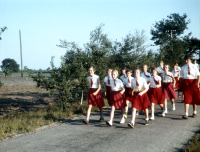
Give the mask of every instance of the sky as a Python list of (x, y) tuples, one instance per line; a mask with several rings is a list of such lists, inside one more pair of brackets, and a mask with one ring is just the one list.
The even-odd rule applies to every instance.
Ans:
[[(23, 66), (26, 66), (30, 69), (47, 69), (50, 65), (51, 56), (55, 56), (54, 63), (56, 67), (60, 67), (60, 57), (66, 53), (66, 49), (58, 47), (61, 40), (73, 41), (83, 48), (85, 43), (89, 42), (90, 32), (100, 25), (102, 22), (104, 25), (103, 32), (108, 34), (108, 38), (115, 42), (116, 38), (119, 41), (123, 39), (127, 34), (132, 33), (136, 30), (140, 31), (145, 30), (145, 34), (147, 38), (147, 44), (152, 44), (150, 31), (154, 23), (167, 18), (167, 16), (173, 13), (178, 13), (182, 15), (186, 13), (191, 22), (184, 34), (192, 32), (192, 36), (200, 39), (200, 0), (0, 0), (0, 28), (7, 26), (7, 30), (1, 34), (2, 40), (0, 40), (0, 64), (6, 58), (14, 59), (17, 63), (21, 65), (20, 52), (20, 47), (19, 30), (21, 30), (22, 49), (23, 61)], [(156, 49), (155, 47), (151, 47), (151, 49)]]

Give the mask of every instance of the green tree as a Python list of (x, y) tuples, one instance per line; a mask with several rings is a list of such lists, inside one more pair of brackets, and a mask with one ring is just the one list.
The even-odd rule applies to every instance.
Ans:
[(0, 41), (2, 39), (1, 36), (1, 35), (7, 28), (8, 27), (4, 27), (0, 29)]
[(160, 21), (155, 23), (151, 29), (151, 31), (150, 31), (152, 36), (151, 40), (153, 40), (156, 46), (157, 45), (161, 45), (165, 43), (171, 39), (171, 38), (170, 34), (165, 31), (169, 30), (175, 30), (177, 31), (173, 34), (173, 38), (177, 38), (181, 36), (181, 33), (182, 35), (187, 28), (188, 30), (188, 25), (190, 22), (190, 20), (186, 20), (187, 16), (188, 15), (184, 14), (182, 16), (177, 13), (174, 13), (167, 16), (167, 19), (163, 19)]
[(1, 67), (2, 71), (9, 70), (13, 72), (18, 72), (19, 70), (19, 64), (17, 64), (17, 62), (13, 59), (7, 58), (3, 60), (2, 63)]

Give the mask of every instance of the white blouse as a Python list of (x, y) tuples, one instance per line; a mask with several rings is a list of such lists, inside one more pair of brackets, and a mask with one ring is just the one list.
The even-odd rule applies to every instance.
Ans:
[(148, 81), (149, 78), (145, 76), (146, 75), (151, 77), (151, 74), (147, 72), (146, 71), (144, 75), (144, 72), (141, 74), (142, 79), (143, 77), (148, 83), (149, 79)]
[[(132, 79), (131, 84), (131, 88), (135, 91), (140, 92), (138, 91), (143, 91), (143, 90), (148, 88), (147, 82), (144, 78), (140, 77), (138, 78), (136, 78)], [(136, 85), (136, 79), (138, 82), (139, 86)]]
[[(99, 78), (99, 76), (94, 74), (93, 77), (89, 76), (87, 77), (88, 83), (89, 81), (90, 88), (98, 88), (99, 86), (98, 85), (98, 81), (97, 81)], [(91, 87), (91, 78), (93, 81), (93, 85)]]
[(111, 84), (111, 90), (114, 91), (118, 91), (122, 90), (122, 87), (124, 87), (123, 82), (119, 79), (117, 77), (116, 81), (115, 79), (116, 87), (114, 83), (114, 79), (112, 79)]
[(173, 69), (172, 73), (174, 77), (178, 77), (178, 76), (180, 72), (177, 68), (176, 72), (175, 73)]
[[(107, 76), (104, 78), (104, 83), (106, 83), (106, 86), (111, 86), (111, 81), (113, 80), (112, 76), (109, 76), (111, 77)], [(110, 84), (108, 84), (108, 77), (110, 80)]]
[(161, 75), (164, 71), (164, 66), (162, 71), (162, 68), (160, 66), (158, 67), (157, 68), (159, 75), (161, 72)]
[[(168, 70), (167, 75), (165, 74), (165, 72), (164, 73), (163, 72), (161, 76), (162, 76), (162, 82), (173, 82), (173, 79), (170, 76), (173, 76), (173, 74), (170, 72)], [(170, 75), (170, 76), (167, 76), (167, 75)]]
[(188, 75), (188, 65), (186, 64), (181, 68), (180, 77), (180, 78), (187, 79), (196, 79), (199, 74), (200, 76), (199, 71), (196, 65), (195, 65), (191, 63), (189, 64), (190, 70), (190, 75)]
[(127, 79), (127, 75), (126, 74), (121, 76), (120, 77), (120, 78), (122, 81), (124, 85), (124, 81)]
[[(133, 79), (135, 78), (131, 77), (124, 80), (124, 85), (129, 88), (131, 88), (131, 83), (132, 79)], [(129, 78), (130, 82), (129, 84), (128, 80)]]
[[(154, 80), (153, 76), (148, 79), (150, 83), (150, 88), (156, 88), (156, 84), (157, 85)], [(161, 77), (157, 75), (156, 74), (155, 79), (158, 83), (159, 81), (160, 79), (161, 81)]]

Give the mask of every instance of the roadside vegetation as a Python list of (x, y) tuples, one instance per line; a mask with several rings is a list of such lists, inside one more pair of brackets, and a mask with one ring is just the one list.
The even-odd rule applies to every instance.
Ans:
[(194, 138), (190, 141), (188, 143), (185, 149), (185, 152), (200, 152), (200, 129), (196, 134)]

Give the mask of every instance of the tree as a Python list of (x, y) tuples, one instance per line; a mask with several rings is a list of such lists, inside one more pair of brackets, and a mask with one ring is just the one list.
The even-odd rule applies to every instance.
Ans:
[(1, 36), (1, 35), (7, 28), (8, 27), (4, 27), (0, 29), (0, 41), (2, 39)]
[(18, 72), (19, 70), (19, 64), (17, 64), (17, 63), (14, 59), (6, 58), (8, 59), (4, 59), (2, 62), (2, 63), (1, 67), (2, 71), (9, 70), (13, 72)]
[(182, 16), (177, 13), (173, 13), (166, 17), (169, 19), (163, 19), (160, 21), (155, 23), (151, 29), (151, 31), (150, 31), (152, 36), (151, 40), (153, 40), (156, 46), (157, 45), (161, 45), (170, 40), (171, 39), (170, 34), (166, 33), (167, 30), (176, 30), (175, 35), (174, 33), (173, 38), (176, 38), (182, 34), (183, 34), (186, 29), (188, 29), (187, 25), (190, 23), (190, 20), (186, 20), (187, 16), (188, 15), (184, 14)]

